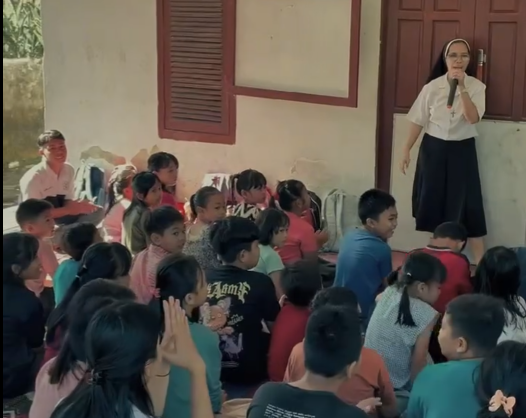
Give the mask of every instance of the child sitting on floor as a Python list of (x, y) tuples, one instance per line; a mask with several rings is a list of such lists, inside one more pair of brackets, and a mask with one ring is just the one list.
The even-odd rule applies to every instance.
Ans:
[[(356, 405), (362, 409), (366, 410), (375, 405), (375, 397), (381, 402), (381, 406), (374, 408), (369, 413), (371, 417), (376, 417), (379, 411), (382, 418), (393, 418), (398, 416), (395, 394), (383, 358), (375, 351), (363, 346), (360, 356), (360, 366), (354, 375), (344, 381), (338, 390), (337, 395), (340, 399), (349, 404)], [(313, 312), (327, 306), (331, 306), (352, 309), (359, 313), (358, 301), (355, 295), (350, 289), (332, 287), (321, 291), (316, 295), (311, 308)], [(304, 342), (301, 342), (292, 349), (285, 375), (284, 382), (293, 382), (301, 380), (305, 374), (305, 359)]]
[(135, 166), (130, 165), (115, 166), (108, 183), (108, 200), (106, 208), (106, 214), (102, 224), (105, 232), (105, 240), (109, 242), (122, 242), (122, 225), (125, 210), (129, 207), (133, 198), (132, 179), (137, 174)]
[(162, 196), (161, 205), (167, 205), (178, 209), (175, 194), (175, 190), (178, 178), (179, 162), (177, 158), (172, 154), (164, 152), (159, 152), (151, 155), (149, 158), (147, 163), (149, 171), (157, 175), (162, 184), (163, 191)]
[(131, 204), (124, 213), (123, 220), (123, 233), (122, 242), (130, 251), (134, 256), (148, 247), (148, 239), (144, 227), (145, 217), (149, 212), (160, 205), (162, 197), (162, 184), (155, 174), (148, 172), (144, 172), (136, 175), (133, 179), (132, 185), (133, 191), (133, 198)]
[(81, 381), (85, 378), (87, 357), (85, 347), (85, 333), (90, 321), (100, 309), (111, 304), (116, 301), (132, 301), (136, 298), (131, 290), (127, 288), (103, 279), (98, 279), (83, 286), (73, 299), (67, 313), (69, 325), (68, 332), (58, 355), (43, 365), (36, 379), (35, 393), (29, 416), (29, 418), (49, 418), (55, 407), (60, 401), (71, 394)]
[(284, 245), (278, 251), (284, 264), (291, 264), (302, 259), (307, 259), (318, 262), (318, 250), (328, 241), (328, 236), (326, 232), (322, 231), (314, 231), (312, 225), (302, 218), (303, 213), (310, 208), (311, 199), (306, 187), (303, 183), (297, 180), (286, 180), (278, 183), (276, 191), (276, 199), (271, 199), (271, 205), (284, 211), (289, 219), (289, 229), (287, 238)]
[(409, 255), (399, 274), (395, 271), (389, 278), (389, 286), (384, 292), (373, 313), (368, 326), (365, 339), (365, 346), (378, 352), (384, 359), (393, 385), (397, 394), (399, 413), (403, 413), (406, 409), (410, 391), (414, 380), (420, 372), (431, 360), (428, 353), (431, 334), (437, 322), (439, 314), (432, 306), (439, 297), (441, 284), (445, 281), (446, 273), (444, 265), (436, 258), (428, 254), (419, 252)]
[(429, 245), (425, 249), (415, 251), (422, 251), (434, 256), (440, 260), (444, 265), (447, 271), (447, 277), (441, 289), (440, 295), (434, 307), (439, 313), (443, 314), (448, 303), (458, 296), (472, 292), (470, 263), (466, 257), (462, 254), (467, 242), (467, 231), (464, 226), (454, 222), (448, 222), (438, 226), (435, 231)]
[(392, 237), (397, 226), (398, 215), (395, 200), (390, 194), (380, 190), (373, 189), (366, 192), (360, 197), (358, 207), (358, 215), (362, 224), (362, 228), (346, 234), (341, 244), (337, 260), (335, 286), (348, 288), (356, 294), (360, 305), (363, 318), (368, 318), (377, 294), (384, 288), (386, 278), (392, 271), (392, 251), (386, 240)]
[(242, 203), (240, 203), (234, 208), (233, 215), (245, 218), (254, 221), (256, 220), (260, 212), (258, 205), (262, 205), (266, 202), (267, 194), (266, 185), (267, 187), (267, 181), (264, 175), (258, 171), (252, 169), (248, 169), (234, 175), (230, 179), (231, 184), (230, 186), (233, 193), (236, 192), (242, 199)]
[(32, 199), (28, 199), (20, 204), (16, 212), (16, 220), (22, 231), (32, 235), (39, 240), (39, 245), (38, 256), (41, 262), (42, 270), (39, 280), (31, 281), (26, 281), (26, 286), (39, 297), (44, 290), (46, 277), (53, 278), (58, 267), (58, 262), (50, 240), (54, 233), (55, 226), (55, 222), (51, 214), (53, 207), (50, 203), (44, 200)]
[(210, 243), (209, 228), (215, 222), (224, 219), (226, 215), (226, 204), (224, 196), (218, 189), (210, 186), (206, 186), (198, 190), (190, 199), (191, 211), (195, 219), (194, 224), (189, 227), (187, 233), (187, 241), (184, 250), (184, 254), (194, 256), (204, 270), (220, 266), (220, 262)]
[(39, 282), (41, 274), (41, 264), (38, 257), (39, 243), (36, 237), (23, 233), (11, 233), (3, 236), (3, 384), (3, 399), (7, 400), (21, 396), (33, 390), (35, 379), (41, 364), (42, 354), (36, 351), (42, 348), (45, 330), (45, 322), (43, 306), (27, 282)]
[(304, 260), (286, 268), (281, 278), (281, 286), (285, 294), (280, 300), (282, 308), (277, 318), (272, 331), (268, 360), (269, 380), (281, 382), (284, 376), (288, 361), (293, 348), (304, 339), (306, 326), (310, 315), (310, 305), (316, 294), (322, 287), (322, 281), (318, 265), (314, 263)]
[(283, 294), (281, 287), (281, 275), (284, 268), (284, 265), (279, 255), (275, 250), (281, 248), (287, 240), (289, 226), (290, 222), (288, 216), (282, 211), (277, 209), (269, 208), (261, 212), (256, 220), (256, 224), (260, 232), (259, 238), (260, 258), (258, 264), (253, 270), (271, 277), (277, 292), (278, 300)]
[(439, 339), (442, 352), (450, 362), (427, 366), (418, 376), (413, 386), (406, 415), (409, 418), (476, 417), (478, 406), (473, 376), (477, 373), (483, 358), (487, 357), (496, 346), (504, 325), (504, 314), (501, 305), (497, 299), (481, 295), (464, 295), (456, 298), (448, 305), (442, 323)]
[(171, 254), (181, 255), (186, 241), (184, 218), (173, 206), (162, 206), (155, 209), (146, 217), (145, 228), (150, 244), (147, 249), (138, 254), (134, 261), (131, 273), (130, 286), (137, 296), (137, 301), (148, 305), (155, 295), (157, 267), (162, 260)]
[(519, 295), (520, 281), (520, 267), (517, 255), (513, 250), (503, 247), (495, 247), (487, 251), (477, 268), (473, 281), (475, 293), (480, 293), (496, 297), (503, 302), (506, 316), (506, 323), (499, 342), (511, 340), (526, 344), (526, 301)]
[(305, 349), (305, 363), (306, 373), (300, 380), (292, 383), (266, 383), (256, 393), (248, 411), (247, 418), (286, 417), (351, 418), (367, 418), (367, 414), (355, 406), (349, 405), (340, 400), (336, 395), (339, 388), (343, 382), (354, 374), (358, 368), (362, 344), (359, 316), (355, 310), (339, 307), (327, 306), (312, 313), (307, 325), (304, 345)]
[(526, 375), (526, 345), (518, 342), (508, 341), (498, 345), (493, 351), (482, 363), (476, 382), (477, 393), (479, 402), (478, 418), (497, 418), (504, 417), (521, 418), (526, 416), (526, 392), (524, 375)]
[(129, 287), (129, 273), (131, 268), (132, 260), (131, 254), (122, 244), (114, 243), (99, 243), (91, 246), (87, 249), (79, 265), (79, 269), (75, 278), (69, 287), (62, 300), (56, 307), (49, 317), (47, 334), (46, 335), (46, 350), (44, 358), (44, 363), (56, 356), (62, 345), (63, 338), (67, 332), (68, 324), (67, 312), (73, 298), (78, 291), (85, 285), (90, 282), (100, 278), (114, 281), (121, 285)]
[(238, 217), (230, 217), (216, 223), (211, 227), (210, 236), (212, 247), (223, 263), (220, 267), (207, 271), (208, 289), (208, 309), (211, 317), (217, 317), (224, 321), (214, 327), (220, 335), (223, 358), (222, 380), (227, 386), (227, 393), (233, 397), (246, 397), (251, 395), (252, 386), (259, 384), (267, 378), (267, 359), (270, 340), (268, 329), (272, 329), (272, 325), (280, 310), (272, 280), (267, 276), (250, 270), (257, 265), (259, 258), (259, 248), (258, 243), (259, 231), (256, 225), (250, 220)]
[(91, 245), (102, 241), (102, 238), (96, 226), (91, 223), (79, 223), (65, 226), (62, 233), (62, 242), (61, 247), (71, 258), (62, 262), (58, 267), (53, 280), (53, 287), (55, 299), (55, 304), (59, 304), (62, 300), (70, 285), (74, 281), (78, 271), (80, 262), (85, 252)]
[[(163, 302), (173, 298), (181, 301), (181, 305), (189, 319), (190, 333), (198, 351), (206, 366), (207, 385), (214, 413), (220, 413), (223, 400), (222, 386), (220, 381), (221, 369), (221, 355), (218, 335), (207, 327), (199, 323), (199, 311), (201, 306), (205, 304), (207, 297), (207, 283), (205, 274), (194, 257), (181, 255), (174, 255), (164, 259), (159, 266), (157, 277), (157, 286), (159, 290), (160, 298), (157, 302), (160, 310)], [(163, 416), (167, 418), (177, 417), (182, 418), (192, 418), (191, 407), (190, 375), (187, 370), (177, 367), (171, 367), (166, 403)]]

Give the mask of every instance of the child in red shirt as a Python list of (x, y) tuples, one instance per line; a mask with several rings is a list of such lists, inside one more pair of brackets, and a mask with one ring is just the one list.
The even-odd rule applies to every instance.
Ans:
[(321, 275), (317, 264), (310, 261), (303, 260), (284, 269), (281, 278), (281, 285), (284, 295), (280, 301), (282, 308), (273, 327), (268, 359), (268, 372), (271, 381), (279, 382), (283, 381), (289, 357), (294, 347), (304, 339), (306, 327), (310, 314), (310, 305), (316, 294), (322, 287)]
[(179, 204), (176, 200), (176, 186), (178, 178), (179, 168), (179, 160), (172, 154), (164, 152), (159, 152), (151, 155), (148, 160), (148, 171), (149, 171), (157, 175), (162, 184), (163, 191), (161, 205), (173, 206), (182, 213), (184, 214), (184, 204)]

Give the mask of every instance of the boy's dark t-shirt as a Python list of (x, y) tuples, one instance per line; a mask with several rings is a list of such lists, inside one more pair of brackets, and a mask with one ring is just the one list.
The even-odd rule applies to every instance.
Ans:
[(290, 417), (299, 418), (367, 418), (367, 414), (358, 408), (347, 404), (342, 401), (334, 394), (329, 392), (315, 391), (309, 391), (295, 387), (285, 383), (267, 383), (260, 388), (255, 395), (250, 406), (247, 414), (247, 418), (286, 418)]
[(207, 271), (209, 309), (212, 313), (219, 308), (225, 313), (226, 321), (223, 328), (219, 330), (221, 351), (223, 355), (222, 364), (222, 381), (234, 384), (253, 384), (263, 382), (267, 377), (267, 358), (270, 340), (270, 334), (263, 329), (263, 322), (274, 322), (280, 310), (273, 283), (269, 277), (260, 273), (245, 270), (232, 266), (221, 266), (221, 267)]

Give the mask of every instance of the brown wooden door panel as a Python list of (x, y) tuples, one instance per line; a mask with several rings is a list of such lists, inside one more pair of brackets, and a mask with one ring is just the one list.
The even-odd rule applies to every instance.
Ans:
[(502, 120), (519, 120), (524, 117), (524, 108), (526, 84), (526, 0), (477, 0), (477, 9), (475, 35), (477, 47), (484, 49), (487, 55), (484, 80), (487, 85), (487, 101), (486, 118)]

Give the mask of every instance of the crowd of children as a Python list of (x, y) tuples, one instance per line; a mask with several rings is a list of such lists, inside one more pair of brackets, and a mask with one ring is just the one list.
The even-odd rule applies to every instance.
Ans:
[[(227, 208), (227, 196), (213, 186), (201, 187), (190, 199), (190, 212), (186, 218), (174, 196), (180, 162), (171, 154), (157, 153), (148, 160), (148, 171), (138, 173), (133, 166), (116, 167), (110, 178), (102, 234), (92, 222), (78, 222), (62, 228), (60, 248), (69, 258), (59, 264), (51, 241), (55, 228), (54, 205), (48, 201), (30, 198), (20, 204), (16, 216), (22, 232), (3, 235), (4, 345), (4, 399), (13, 399), (34, 391), (29, 418), (212, 418), (216, 416), (258, 418), (397, 418), (493, 418), (526, 416), (526, 303), (521, 295), (521, 267), (518, 253), (502, 246), (488, 250), (472, 277), (469, 262), (462, 254), (467, 238), (466, 229), (452, 222), (438, 226), (428, 246), (410, 253), (400, 269), (393, 270), (391, 249), (387, 243), (397, 227), (396, 200), (388, 193), (374, 189), (362, 194), (357, 211), (363, 227), (347, 233), (340, 247), (333, 286), (327, 287), (319, 252), (328, 239), (327, 231), (316, 231), (308, 216), (311, 198), (305, 185), (297, 179), (280, 182), (270, 200), (266, 177), (256, 170), (246, 170), (232, 177), (231, 185), (236, 207)], [(45, 297), (52, 291), (51, 310)]]

